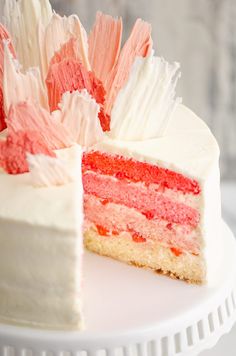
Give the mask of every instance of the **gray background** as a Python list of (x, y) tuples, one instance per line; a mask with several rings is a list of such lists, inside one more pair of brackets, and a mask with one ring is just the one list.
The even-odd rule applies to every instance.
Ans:
[[(150, 22), (153, 28), (154, 46), (157, 54), (163, 56), (169, 61), (179, 61), (181, 65), (182, 77), (178, 86), (179, 93), (183, 98), (184, 103), (191, 108), (208, 123), (218, 140), (221, 150), (221, 170), (222, 178), (236, 181), (236, 0), (50, 0), (55, 10), (62, 14), (77, 13), (88, 32), (94, 21), (96, 12), (98, 9), (115, 16), (122, 16), (124, 23), (124, 36), (127, 37), (136, 18), (140, 17)], [(0, 0), (0, 16), (4, 1)]]

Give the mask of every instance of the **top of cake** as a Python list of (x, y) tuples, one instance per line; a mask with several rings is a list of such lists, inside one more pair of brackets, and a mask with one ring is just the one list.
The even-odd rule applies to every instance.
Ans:
[(114, 139), (108, 137), (95, 145), (90, 149), (113, 153), (114, 154), (123, 156), (156, 165), (179, 172), (191, 178), (203, 180), (210, 174), (213, 164), (218, 164), (219, 150), (216, 140), (205, 123), (190, 110), (183, 105), (178, 105), (173, 115), (172, 123), (169, 126), (164, 136), (143, 141), (125, 141)]

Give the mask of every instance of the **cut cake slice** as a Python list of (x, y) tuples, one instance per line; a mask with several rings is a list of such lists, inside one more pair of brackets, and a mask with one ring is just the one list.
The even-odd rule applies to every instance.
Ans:
[(215, 139), (205, 124), (194, 114), (183, 105), (179, 105), (175, 112), (174, 117), (165, 137), (142, 141), (124, 141), (108, 138), (96, 145), (83, 156), (83, 180), (85, 195), (85, 215), (86, 221), (85, 244), (89, 250), (139, 266), (147, 267), (166, 274), (195, 283), (204, 283), (216, 267), (214, 263), (218, 257), (218, 239), (220, 215), (219, 166), (219, 150)]

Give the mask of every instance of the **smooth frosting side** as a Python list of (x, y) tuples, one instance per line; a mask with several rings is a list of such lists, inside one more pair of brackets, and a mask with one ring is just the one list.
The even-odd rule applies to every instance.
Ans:
[(82, 275), (81, 271), (83, 248), (82, 226), (83, 222), (83, 194), (81, 174), (81, 155), (76, 154), (76, 147), (62, 150), (56, 152), (61, 161), (66, 161), (71, 168), (77, 173), (72, 182), (61, 186), (39, 187), (32, 186), (31, 173), (16, 175), (10, 175), (0, 172), (0, 192), (1, 196), (0, 213), (0, 243), (1, 247), (0, 270), (0, 322), (44, 328), (63, 329), (79, 329), (83, 327), (81, 299), (81, 287)]
[(205, 180), (211, 170), (212, 165), (219, 161), (219, 149), (216, 140), (207, 125), (190, 110), (186, 107), (180, 104), (177, 107), (173, 115), (172, 122), (168, 128), (165, 136), (153, 139), (140, 141), (123, 141), (114, 139), (107, 137), (101, 142), (93, 146), (90, 150), (97, 150), (114, 154), (122, 155), (128, 158), (134, 158), (134, 159), (167, 168), (183, 174), (188, 177), (196, 179), (200, 182)]
[[(82, 214), (79, 210), (79, 214), (77, 217), (78, 208), (78, 204), (83, 204), (79, 201), (82, 200), (82, 182), (74, 181), (64, 185), (44, 187), (35, 187), (32, 183), (31, 173), (27, 173), (18, 175), (11, 175), (0, 172), (0, 193), (2, 204), (0, 204), (0, 218), (17, 222), (24, 222), (36, 227), (39, 226), (65, 230), (71, 230), (77, 223), (80, 218), (82, 221)], [(73, 153), (74, 147), (57, 151), (57, 155), (62, 161), (66, 160), (69, 166), (73, 167), (77, 166), (79, 170), (81, 163), (75, 160), (75, 155)], [(82, 173), (78, 172), (79, 176)]]
[(201, 203), (200, 210), (200, 214), (202, 217), (201, 221), (201, 225), (202, 234), (204, 237), (204, 251), (203, 249), (206, 265), (206, 280), (209, 286), (214, 286), (217, 282), (219, 277), (222, 255), (223, 240), (222, 235), (221, 204), (220, 185), (220, 177), (219, 164), (216, 160), (211, 166), (208, 176), (204, 183), (202, 185)]
[(21, 325), (37, 327), (49, 329), (77, 329), (83, 327), (81, 298), (82, 294), (81, 280), (82, 280), (81, 268), (82, 258), (82, 233), (77, 231), (77, 227), (71, 225), (71, 231), (58, 230), (48, 226), (46, 227), (32, 225), (26, 222), (17, 222), (11, 219), (7, 220), (0, 217), (0, 240), (1, 248), (0, 271), (0, 322), (17, 325)]

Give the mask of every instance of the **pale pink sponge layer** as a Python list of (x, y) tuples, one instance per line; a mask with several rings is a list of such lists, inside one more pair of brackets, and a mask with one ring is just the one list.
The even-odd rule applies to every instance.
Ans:
[(188, 251), (193, 254), (199, 254), (200, 247), (197, 238), (197, 229), (193, 229), (191, 226), (175, 224), (171, 224), (164, 220), (156, 219), (147, 220), (145, 216), (137, 210), (133, 208), (129, 208), (124, 205), (109, 203), (105, 204), (98, 198), (94, 196), (86, 194), (84, 202), (85, 213), (88, 224), (92, 222), (95, 229), (103, 235), (106, 236), (116, 235), (122, 232), (128, 232), (134, 236), (142, 236), (143, 240), (139, 242), (154, 241), (158, 241), (167, 247), (171, 248), (175, 247), (180, 251)]
[[(83, 164), (83, 182), (85, 194), (84, 202), (86, 222), (85, 227), (85, 243), (90, 250), (131, 263), (160, 270), (165, 273), (173, 274), (177, 277), (194, 282), (203, 282), (205, 274), (204, 261), (202, 254), (201, 217), (200, 213), (201, 197), (201, 190), (198, 182), (172, 171), (156, 166), (122, 157), (99, 152), (91, 152), (84, 155)], [(195, 266), (191, 276), (191, 268), (187, 271), (186, 266), (178, 261), (188, 261), (189, 266)], [(196, 266), (201, 266), (200, 277), (196, 277)], [(131, 246), (133, 253), (123, 250), (127, 245)], [(175, 266), (177, 259), (179, 268)], [(143, 256), (139, 255), (143, 250)], [(118, 249), (116, 255), (116, 245)]]
[(175, 223), (188, 225), (196, 227), (199, 221), (199, 214), (196, 209), (194, 209), (182, 203), (174, 202), (163, 194), (150, 189), (142, 185), (132, 183), (128, 184), (115, 178), (90, 172), (84, 173), (83, 180), (84, 188), (86, 193), (94, 195), (110, 202), (113, 202), (118, 204), (122, 204), (128, 207), (137, 209), (149, 219), (157, 218), (159, 219), (163, 219), (171, 223)]

